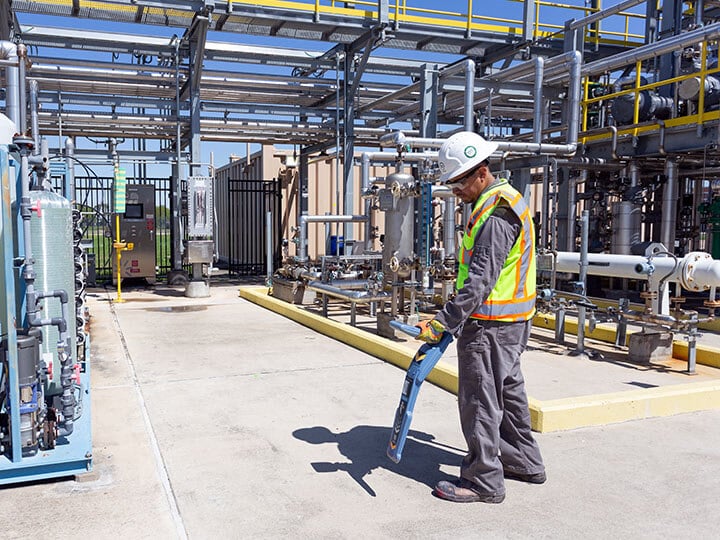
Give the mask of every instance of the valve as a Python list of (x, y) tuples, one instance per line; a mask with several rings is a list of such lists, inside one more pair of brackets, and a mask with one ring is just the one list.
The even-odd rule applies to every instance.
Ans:
[(134, 249), (134, 243), (130, 242), (113, 242), (112, 247), (117, 250), (124, 251), (130, 251)]

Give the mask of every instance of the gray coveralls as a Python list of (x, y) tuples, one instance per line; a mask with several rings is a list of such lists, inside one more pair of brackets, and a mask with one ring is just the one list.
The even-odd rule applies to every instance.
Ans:
[(474, 483), (478, 491), (489, 494), (505, 494), (503, 469), (523, 474), (543, 473), (544, 467), (539, 448), (531, 433), (529, 408), (520, 366), (520, 356), (526, 347), (532, 321), (514, 323), (468, 319), (490, 294), (511, 249), (522, 228), (521, 221), (509, 207), (499, 205), (483, 225), (476, 237), (468, 275), (463, 287), (444, 307), (436, 318), (449, 332), (458, 337), (459, 388), (458, 397), (461, 425), (468, 447), (468, 452), (461, 465), (461, 477)]

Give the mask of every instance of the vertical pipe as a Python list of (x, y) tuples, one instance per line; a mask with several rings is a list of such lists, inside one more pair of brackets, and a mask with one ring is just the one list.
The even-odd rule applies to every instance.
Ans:
[(475, 74), (475, 62), (471, 59), (465, 59), (465, 75), (466, 81), (464, 109), (464, 126), (466, 131), (474, 131), (474, 96)]
[(570, 61), (570, 80), (568, 90), (570, 99), (568, 104), (569, 108), (567, 135), (567, 144), (572, 145), (577, 144), (579, 127), (580, 104), (582, 96), (582, 53), (578, 51), (573, 51), (575, 52)]
[[(373, 221), (372, 217), (374, 214), (371, 207), (371, 202), (369, 198), (363, 198), (364, 204), (363, 214), (367, 216), (368, 220), (364, 225), (364, 231), (365, 251), (372, 251), (373, 246), (372, 235)], [(365, 194), (370, 187), (370, 157), (368, 153), (362, 153), (361, 170), (361, 196)]]
[(675, 236), (677, 209), (678, 183), (678, 164), (676, 160), (672, 159), (667, 159), (665, 165), (666, 182), (663, 193), (661, 232), (661, 241), (669, 252), (674, 253), (675, 249)]
[(270, 284), (273, 274), (273, 235), (272, 212), (268, 211), (266, 214), (266, 284)]
[(181, 103), (180, 98), (180, 74), (179, 70), (180, 60), (179, 51), (180, 41), (178, 37), (174, 35), (175, 45), (175, 64), (176, 116), (176, 164), (175, 173), (172, 177), (171, 187), (172, 195), (172, 220), (171, 227), (172, 249), (172, 270), (182, 271), (182, 235), (181, 208), (182, 204), (181, 181), (181, 153), (182, 145), (181, 124), (180, 107)]
[(74, 154), (75, 146), (73, 137), (67, 136), (65, 142), (65, 153), (66, 169), (67, 169), (65, 181), (66, 183), (64, 191), (64, 196), (71, 201), (75, 201), (76, 194), (75, 191), (75, 180), (74, 169), (75, 171)]
[(695, 7), (694, 5), (695, 13), (695, 27), (699, 27), (703, 26), (704, 1), (705, 0), (695, 0)]
[(553, 158), (549, 160), (549, 166), (544, 167), (542, 188), (543, 190), (542, 203), (541, 243), (543, 247), (549, 247), (553, 249), (551, 242), (550, 231), (550, 181), (549, 174), (551, 169), (553, 178), (552, 189), (556, 191), (558, 178), (557, 167), (557, 160)]
[[(335, 69), (336, 73), (335, 84), (336, 84), (335, 95), (335, 112), (336, 116), (335, 127), (335, 179), (336, 183), (335, 204), (335, 213), (338, 214), (342, 213), (340, 202), (340, 180), (341, 176), (340, 165), (340, 150), (341, 146), (340, 133), (340, 118), (341, 114), (340, 109), (340, 54), (336, 53), (335, 57), (336, 63)], [(336, 235), (339, 236), (339, 224), (336, 228)]]
[(17, 44), (18, 64), (18, 84), (19, 106), (18, 122), (17, 126), (19, 133), (25, 133), (26, 129), (27, 93), (26, 95), (26, 69), (27, 47), (23, 44)]
[(534, 103), (534, 115), (533, 119), (534, 139), (534, 143), (540, 143), (542, 138), (543, 126), (543, 83), (544, 61), (543, 57), (537, 56), (535, 60)]
[[(14, 66), (6, 66), (6, 84), (7, 88), (6, 103), (6, 111), (7, 115), (14, 123), (18, 127), (20, 122), (19, 115), (19, 72), (18, 67)], [(15, 43), (8, 41), (0, 41), (0, 58), (6, 59), (13, 62), (18, 60), (17, 47)]]
[[(581, 288), (581, 294), (586, 296), (586, 285), (588, 265), (588, 247), (589, 225), (589, 210), (583, 210), (581, 217), (581, 248), (580, 257), (579, 280), (579, 284)], [(578, 323), (576, 353), (580, 354), (584, 353), (585, 321), (586, 317), (586, 311), (584, 306), (578, 306)]]
[(455, 197), (449, 197), (444, 199), (443, 222), (443, 245), (446, 257), (456, 259), (457, 255), (455, 225), (456, 225), (455, 216)]
[(31, 135), (35, 143), (31, 153), (35, 156), (40, 154), (40, 136), (39, 131), (38, 108), (38, 83), (35, 79), (29, 81), (30, 102), (31, 124)]
[[(568, 183), (569, 183), (568, 198), (567, 230), (566, 245), (566, 251), (575, 251), (576, 247), (575, 240), (576, 210), (577, 179), (573, 176), (569, 176)], [(587, 179), (587, 170), (583, 169), (581, 172), (581, 182), (585, 183)]]

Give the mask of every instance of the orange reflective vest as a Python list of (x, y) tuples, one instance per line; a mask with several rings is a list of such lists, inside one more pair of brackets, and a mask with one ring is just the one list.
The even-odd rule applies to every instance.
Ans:
[(473, 252), (476, 237), (485, 222), (501, 202), (505, 201), (522, 222), (522, 229), (505, 262), (495, 285), (489, 296), (471, 318), (508, 322), (531, 320), (535, 313), (536, 286), (535, 231), (528, 206), (520, 193), (509, 185), (508, 181), (503, 179), (483, 192), (475, 204), (466, 228), (459, 254), (459, 266), (456, 290), (462, 289), (469, 272), (469, 265)]

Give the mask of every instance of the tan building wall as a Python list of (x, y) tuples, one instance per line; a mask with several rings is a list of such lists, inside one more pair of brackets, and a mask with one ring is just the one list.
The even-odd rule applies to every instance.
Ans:
[[(251, 155), (249, 160), (245, 157), (234, 159), (216, 170), (216, 195), (218, 215), (227, 215), (227, 200), (223, 200), (223, 193), (226, 193), (228, 179), (280, 180), (282, 195), (282, 235), (289, 240), (288, 255), (292, 257), (298, 254), (297, 244), (293, 242), (293, 238), (299, 238), (298, 221), (298, 192), (299, 188), (298, 167), (289, 166), (294, 161), (293, 152), (288, 150), (277, 150), (269, 144)], [(312, 160), (308, 168), (308, 215), (336, 215), (342, 213), (344, 198), (342, 180), (338, 187), (336, 166), (334, 158), (330, 157), (326, 159)], [(322, 223), (310, 223), (308, 227), (308, 256), (313, 260), (326, 253), (327, 226)], [(357, 165), (354, 169), (354, 188), (355, 193), (352, 211), (346, 212), (358, 215), (364, 214), (364, 202), (360, 196), (361, 178), (361, 168)], [(230, 226), (220, 220), (218, 227), (218, 249), (221, 259), (227, 251), (227, 235), (222, 233), (223, 227)], [(365, 225), (357, 222), (353, 227), (353, 238), (357, 241), (365, 241)], [(385, 167), (371, 167), (370, 177), (383, 177), (390, 171)], [(344, 224), (331, 224), (330, 235), (343, 236)], [(376, 225), (380, 227), (378, 234), (382, 233), (383, 216), (381, 212), (374, 212)], [(379, 243), (376, 239), (373, 248), (379, 249)], [(339, 173), (342, 177), (342, 166)]]

